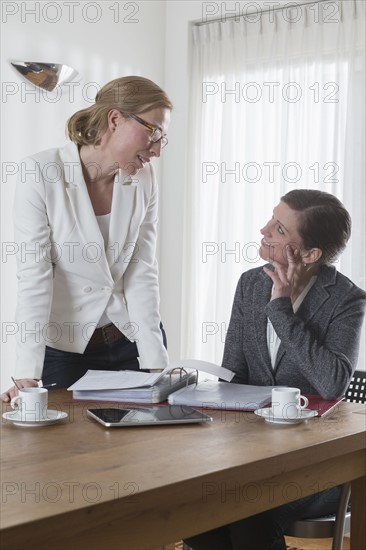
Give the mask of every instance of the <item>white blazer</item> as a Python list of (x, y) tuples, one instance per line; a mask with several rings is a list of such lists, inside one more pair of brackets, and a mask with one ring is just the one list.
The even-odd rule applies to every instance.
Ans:
[(77, 145), (70, 143), (66, 147), (48, 150), (22, 160), (15, 198), (15, 236), (18, 246), (17, 264), (18, 296), (16, 319), (18, 325), (16, 378), (41, 378), (46, 345), (60, 350), (83, 353), (104, 310), (109, 319), (131, 340), (137, 343), (141, 368), (164, 368), (168, 363), (168, 355), (164, 347), (160, 328), (158, 274), (156, 258), (156, 243), (158, 192), (153, 170), (150, 164), (131, 178), (119, 170), (114, 183), (108, 245), (106, 249), (92, 206), (83, 176)]

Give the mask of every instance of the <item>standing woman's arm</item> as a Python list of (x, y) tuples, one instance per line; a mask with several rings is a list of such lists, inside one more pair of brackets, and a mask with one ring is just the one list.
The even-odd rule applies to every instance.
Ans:
[(40, 379), (42, 374), (49, 318), (52, 300), (53, 288), (53, 268), (51, 260), (51, 231), (47, 214), (46, 203), (46, 189), (39, 163), (30, 157), (22, 161), (16, 189), (14, 210), (15, 222), (15, 240), (18, 246), (17, 261), (17, 272), (18, 286), (16, 315), (17, 331), (16, 366), (15, 377), (19, 379), (27, 378)]

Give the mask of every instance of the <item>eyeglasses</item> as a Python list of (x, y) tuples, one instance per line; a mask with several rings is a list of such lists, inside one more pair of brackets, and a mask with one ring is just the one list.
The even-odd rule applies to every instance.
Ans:
[(167, 137), (163, 134), (161, 129), (157, 127), (150, 124), (141, 118), (136, 115), (127, 113), (126, 112), (127, 116), (128, 116), (147, 128), (152, 132), (150, 136), (150, 139), (152, 143), (156, 143), (160, 141), (161, 143), (161, 148), (163, 148), (167, 145), (168, 141)]

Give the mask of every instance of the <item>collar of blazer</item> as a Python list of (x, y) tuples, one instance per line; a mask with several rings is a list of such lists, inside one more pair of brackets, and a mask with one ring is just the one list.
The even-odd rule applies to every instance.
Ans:
[[(75, 143), (71, 142), (59, 149), (59, 153), (63, 168), (64, 179), (67, 184), (77, 187), (81, 185), (85, 186), (85, 182), (82, 170), (78, 147)], [(125, 174), (122, 170), (119, 170), (118, 177), (118, 181), (124, 186), (136, 186), (138, 179)]]
[[(328, 289), (336, 284), (337, 272), (333, 266), (322, 265), (318, 274), (317, 279), (305, 299), (302, 303), (297, 313), (301, 317), (305, 324), (309, 323), (315, 315), (325, 304), (329, 300), (331, 295)], [(276, 358), (274, 369), (276, 371), (281, 360), (285, 353), (284, 345), (283, 347), (281, 343)]]
[(110, 275), (110, 267), (117, 262), (126, 242), (129, 230), (140, 206), (135, 199), (137, 184), (139, 180), (124, 176), (121, 170), (115, 176), (111, 213), (108, 245), (106, 249), (89, 196), (83, 175), (78, 149), (75, 143), (70, 143), (59, 152), (64, 169), (64, 177), (67, 184), (66, 189), (77, 225), (85, 243), (96, 243), (101, 253), (100, 260), (95, 264)]
[[(308, 312), (308, 315), (313, 316), (314, 314), (330, 296), (330, 292), (328, 291), (328, 287), (335, 286), (337, 279), (337, 271), (335, 267), (331, 265), (322, 265), (317, 276), (317, 280), (309, 292), (306, 298), (300, 307)], [(257, 292), (261, 286), (265, 290), (261, 292), (267, 304), (272, 287), (272, 280), (267, 276), (263, 270), (261, 270), (260, 277), (256, 285)], [(266, 267), (273, 270), (273, 266), (270, 264), (266, 264)]]
[(322, 265), (319, 271), (315, 284), (313, 285), (305, 299), (302, 303), (298, 311), (299, 314), (306, 323), (311, 319), (330, 297), (330, 288), (336, 284), (337, 278), (337, 271), (334, 266)]

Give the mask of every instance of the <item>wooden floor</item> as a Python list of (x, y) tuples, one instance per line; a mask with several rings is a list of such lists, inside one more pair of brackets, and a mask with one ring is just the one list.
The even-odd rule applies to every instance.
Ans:
[[(331, 550), (332, 544), (332, 539), (299, 539), (290, 537), (286, 537), (287, 550)], [(182, 550), (183, 546), (182, 541), (173, 545), (168, 545), (164, 547), (160, 550)], [(350, 537), (344, 537), (343, 550), (350, 550)]]
[[(332, 539), (298, 539), (290, 537), (286, 537), (287, 550), (331, 550), (332, 544)], [(343, 550), (350, 550), (350, 537), (344, 537)]]

